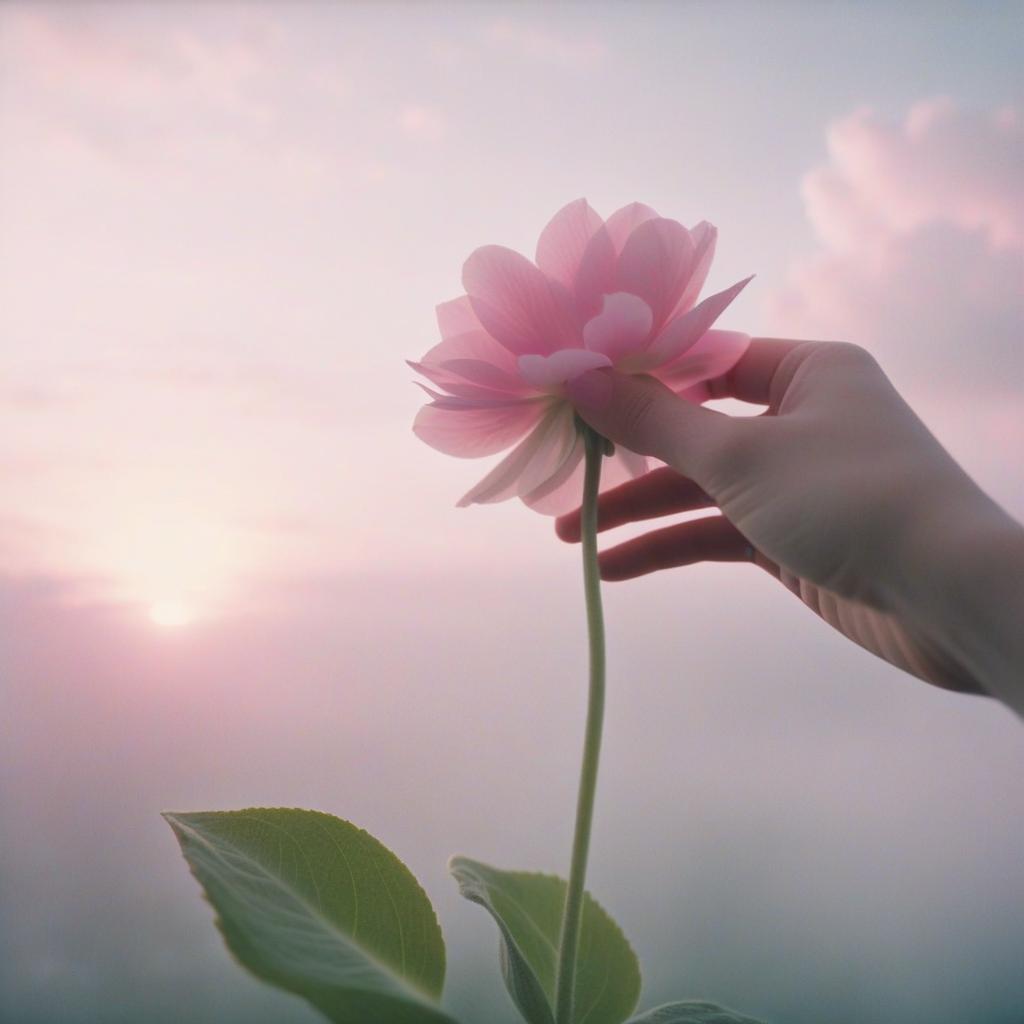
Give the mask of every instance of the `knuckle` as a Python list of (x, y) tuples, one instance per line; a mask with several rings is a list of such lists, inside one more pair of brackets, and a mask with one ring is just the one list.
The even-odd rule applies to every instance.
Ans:
[(620, 423), (623, 435), (647, 447), (655, 409), (656, 397), (650, 388), (635, 388), (630, 394), (621, 409)]
[(855, 343), (844, 341), (832, 342), (827, 348), (832, 354), (831, 358), (844, 363), (864, 367), (877, 367), (878, 363), (873, 355), (865, 348)]
[(778, 413), (785, 413), (824, 389), (831, 395), (836, 386), (846, 388), (853, 384), (884, 377), (884, 373), (874, 356), (865, 348), (855, 343), (843, 341), (810, 342), (796, 350), (781, 364), (774, 381), (771, 408)]
[[(745, 478), (753, 471), (758, 460), (761, 447), (751, 424), (741, 419), (736, 419), (728, 424), (728, 429), (721, 431), (706, 448), (707, 455), (719, 469), (729, 479)], [(764, 421), (757, 424), (762, 432), (771, 425)]]

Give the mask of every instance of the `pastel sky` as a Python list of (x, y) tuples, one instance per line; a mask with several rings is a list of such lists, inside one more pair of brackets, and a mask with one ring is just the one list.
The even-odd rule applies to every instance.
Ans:
[[(0, 676), (14, 712), (0, 714), (0, 794), (5, 815), (0, 891), (18, 911), (0, 912), (0, 1004), (25, 1022), (175, 1020), (177, 985), (189, 988), (189, 1020), (310, 1021), (307, 1011), (234, 974), (156, 811), (273, 802), (320, 806), (360, 821), (407, 857), (435, 897), (451, 944), (489, 954), (453, 954), (452, 991), (491, 964), (492, 934), (450, 893), (443, 862), (454, 848), (516, 866), (561, 869), (582, 708), (582, 642), (575, 553), (554, 540), (550, 522), (515, 505), (453, 508), (487, 463), (449, 459), (416, 442), (409, 427), (422, 398), (405, 363), (437, 341), (433, 306), (460, 293), (460, 264), (475, 246), (495, 242), (529, 253), (552, 212), (582, 194), (603, 214), (637, 198), (686, 223), (710, 219), (721, 231), (710, 291), (757, 273), (722, 325), (754, 334), (846, 338), (870, 347), (942, 440), (1010, 511), (1023, 516), (1024, 104), (1019, 3), (722, 2), (581, 4), (5, 3), (0, 11)], [(1024, 734), (1007, 713), (986, 703), (928, 691), (838, 639), (753, 569), (713, 566), (619, 587), (609, 597), (613, 698), (595, 877), (650, 962), (648, 997), (713, 993), (788, 1024), (869, 1020), (952, 1024), (981, 999), (996, 1024), (1024, 999), (1010, 951), (1024, 942), (1023, 829)], [(512, 1020), (490, 975), (477, 996), (452, 994), (453, 1005)], [(153, 624), (153, 608), (195, 620), (175, 630)], [(688, 993), (672, 990), (684, 961)]]

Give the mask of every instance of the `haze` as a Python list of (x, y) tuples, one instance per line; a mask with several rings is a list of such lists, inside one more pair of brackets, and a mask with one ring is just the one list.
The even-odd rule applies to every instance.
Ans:
[[(555, 540), (550, 522), (516, 505), (454, 509), (485, 465), (442, 457), (415, 441), (409, 426), (421, 399), (404, 364), (436, 341), (433, 305), (458, 294), (461, 262), (476, 245), (499, 242), (529, 254), (549, 215), (582, 194), (603, 214), (635, 198), (687, 223), (709, 218), (721, 232), (709, 290), (758, 273), (722, 325), (759, 334), (851, 339), (872, 349), (941, 439), (1007, 509), (1024, 516), (1021, 442), (1024, 203), (1020, 5), (1012, 3), (429, 4), (9, 3), (0, 6), (0, 911), (0, 1018), (21, 1024), (314, 1022), (313, 1010), (252, 980), (231, 962), (159, 811), (278, 805), (317, 807), (360, 823), (406, 859), (437, 905), (450, 952), (446, 1002), (464, 1020), (511, 1024), (491, 921), (457, 897), (444, 865), (454, 851), (524, 870), (565, 871), (584, 706), (584, 627), (577, 552)], [(1019, 1024), (1024, 997), (1024, 730), (995, 703), (930, 690), (835, 636), (774, 582), (747, 566), (705, 566), (607, 587), (611, 698), (589, 886), (624, 927), (644, 963), (644, 1005), (706, 995), (779, 1024)]]

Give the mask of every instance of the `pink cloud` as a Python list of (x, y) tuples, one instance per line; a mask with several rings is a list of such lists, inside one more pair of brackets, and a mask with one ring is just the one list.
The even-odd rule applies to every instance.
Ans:
[(517, 21), (509, 18), (502, 18), (493, 22), (486, 31), (486, 37), (489, 42), (518, 56), (567, 68), (582, 69), (593, 67), (604, 61), (608, 53), (608, 47), (604, 41), (591, 35), (578, 35), (557, 31), (551, 27)]
[(807, 215), (821, 243), (819, 250), (792, 267), (787, 283), (770, 301), (769, 317), (776, 332), (814, 337), (843, 337), (869, 347), (898, 380), (916, 395), (941, 397), (944, 402), (1024, 395), (1021, 346), (1024, 315), (1021, 293), (1024, 246), (1024, 127), (1012, 108), (989, 113), (962, 110), (945, 98), (915, 104), (901, 124), (891, 124), (863, 109), (835, 122), (828, 131), (828, 161), (805, 175), (803, 193)]
[(967, 230), (983, 230), (996, 247), (1019, 247), (1024, 241), (1024, 190), (1019, 186), (1024, 159), (1024, 131), (1014, 108), (1004, 108), (988, 114), (962, 110), (946, 97), (919, 102), (911, 108), (901, 126), (887, 123), (865, 108), (835, 122), (828, 131), (829, 163), (811, 171), (803, 182), (803, 195), (813, 224), (826, 244), (839, 248), (862, 245), (878, 232), (906, 233), (929, 223), (946, 223)]
[(970, 112), (940, 98), (915, 105), (900, 124), (892, 124), (865, 110), (835, 121), (828, 133), (828, 161), (808, 173), (802, 183), (806, 212), (821, 246), (791, 267), (786, 284), (768, 300), (769, 332), (795, 337), (853, 340), (872, 351), (924, 420), (978, 481), (1011, 511), (1024, 514), (1024, 483), (1018, 457), (1024, 441), (1024, 224), (1024, 132), (1017, 112), (1007, 108), (990, 113)]
[(401, 110), (399, 119), (402, 130), (408, 137), (427, 142), (440, 142), (444, 137), (447, 130), (447, 120), (440, 109), (433, 106), (421, 104), (409, 104)]

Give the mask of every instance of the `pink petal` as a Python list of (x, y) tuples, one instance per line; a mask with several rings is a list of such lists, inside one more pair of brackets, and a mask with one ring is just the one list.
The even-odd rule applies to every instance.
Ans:
[(489, 455), (504, 450), (529, 431), (543, 414), (548, 403), (538, 400), (497, 402), (484, 405), (457, 398), (442, 397), (420, 409), (414, 422), (413, 431), (420, 439), (436, 449), (450, 455), (469, 458)]
[(548, 356), (532, 355), (519, 356), (518, 365), (520, 376), (530, 386), (541, 391), (559, 391), (562, 384), (590, 370), (613, 365), (610, 359), (602, 353), (593, 352), (580, 348), (562, 349)]
[(467, 400), (492, 400), (507, 401), (510, 396), (509, 392), (483, 386), (469, 382), (451, 371), (412, 361), (407, 361), (407, 365), (446, 391), (449, 395), (444, 395), (425, 388), (431, 395), (440, 399), (453, 396)]
[(642, 224), (659, 216), (655, 210), (650, 207), (638, 202), (634, 202), (617, 210), (604, 223), (616, 254), (621, 252), (633, 231)]
[(552, 431), (559, 432), (564, 428), (564, 403), (548, 407), (548, 411), (525, 439), (468, 492), (457, 503), (460, 508), (473, 504), (500, 502), (516, 495), (518, 481), (534, 454)]
[(676, 396), (696, 404), (703, 404), (711, 399), (710, 390), (706, 381), (702, 381), (697, 384), (692, 384), (675, 391)]
[(650, 334), (653, 318), (651, 308), (638, 296), (624, 292), (618, 292), (603, 297), (601, 312), (585, 324), (583, 330), (584, 343), (589, 350), (606, 354), (613, 364), (621, 357), (632, 352), (643, 350)]
[(561, 348), (579, 345), (580, 336), (571, 295), (563, 285), (549, 278), (528, 260), (509, 249), (499, 246), (485, 246), (474, 251), (463, 265), (463, 280), (473, 309), (485, 329), (511, 352), (516, 354), (533, 353), (546, 354)]
[(617, 261), (617, 250), (605, 225), (592, 236), (582, 256), (575, 279), (574, 294), (577, 314), (580, 322), (584, 323), (600, 312), (602, 295), (615, 291), (615, 280)]
[(688, 312), (670, 322), (667, 326), (650, 345), (642, 360), (644, 368), (658, 367), (679, 357), (700, 340), (721, 314), (749, 282), (753, 277), (749, 277), (724, 290), (709, 297)]
[(436, 408), (458, 410), (491, 408), (533, 403), (542, 401), (542, 396), (522, 397), (515, 397), (504, 393), (488, 390), (486, 394), (476, 395), (469, 397), (440, 393), (417, 381), (416, 384), (433, 399), (432, 403)]
[(676, 306), (669, 318), (670, 320), (692, 309), (706, 281), (714, 255), (717, 239), (717, 229), (707, 221), (702, 221), (689, 231), (695, 247), (695, 254), (692, 273)]
[(446, 339), (469, 332), (484, 330), (472, 307), (468, 295), (464, 295), (455, 299), (438, 305), (435, 309), (437, 321), (442, 337)]
[(459, 359), (467, 359), (483, 361), (512, 374), (516, 373), (515, 357), (480, 326), (475, 329), (461, 333), (447, 336), (424, 355), (421, 362), (437, 370), (445, 362)]
[(592, 235), (581, 259), (575, 281), (575, 294), (577, 313), (583, 323), (600, 313), (602, 295), (620, 290), (616, 285), (616, 275), (618, 256), (632, 232), (643, 223), (658, 217), (656, 211), (641, 203), (632, 203), (616, 211), (601, 228)]
[[(578, 507), (582, 499), (584, 469), (582, 439), (580, 439), (578, 451), (570, 455), (563, 467), (547, 484), (524, 496), (522, 500), (533, 510), (545, 515), (561, 515)], [(648, 459), (616, 445), (615, 455), (603, 461), (601, 483), (602, 492), (630, 479), (640, 476), (648, 471)]]
[(468, 358), (447, 359), (440, 364), (440, 368), (471, 383), (498, 391), (514, 394), (522, 393), (525, 389), (523, 381), (517, 374), (511, 373), (484, 360)]
[(408, 361), (412, 368), (452, 394), (468, 398), (493, 396), (494, 391), (520, 395), (525, 389), (519, 377), (514, 358), (509, 351), (479, 328), (448, 337), (428, 351), (421, 362)]
[[(674, 391), (678, 393), (690, 388), (699, 387), (705, 381), (717, 378), (728, 372), (737, 363), (749, 346), (751, 337), (739, 332), (710, 330), (679, 359), (655, 371), (655, 375)], [(703, 392), (683, 395), (691, 400), (703, 401), (709, 396)]]
[(584, 441), (577, 430), (576, 442), (571, 452), (557, 472), (550, 477), (543, 485), (520, 497), (527, 506), (541, 514), (550, 515), (558, 515), (571, 510), (581, 504), (584, 470)]
[(688, 231), (678, 222), (658, 217), (643, 223), (632, 232), (619, 256), (617, 270), (617, 290), (630, 292), (643, 298), (653, 311), (655, 330), (660, 329), (682, 294), (692, 272), (695, 250)]
[(548, 276), (558, 281), (571, 291), (574, 287), (577, 271), (591, 237), (603, 226), (603, 221), (584, 199), (578, 199), (562, 208), (551, 220), (543, 230), (538, 241), (536, 253), (536, 264)]
[(572, 455), (579, 439), (579, 432), (576, 428), (574, 410), (565, 402), (561, 414), (546, 433), (519, 477), (516, 488), (517, 494), (521, 497), (546, 486), (563, 468), (565, 463)]
[(646, 472), (648, 468), (647, 459), (625, 449), (620, 445), (616, 445), (614, 455), (603, 462), (600, 488), (602, 492), (617, 486)]
[[(615, 454), (613, 458), (617, 459), (626, 475), (624, 479), (630, 479), (638, 477), (646, 473), (649, 468), (649, 462), (647, 458), (621, 446), (616, 444)], [(600, 489), (605, 490), (608, 485), (606, 481)]]

